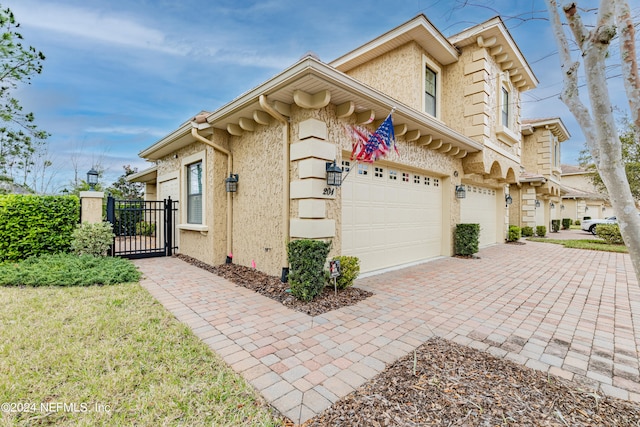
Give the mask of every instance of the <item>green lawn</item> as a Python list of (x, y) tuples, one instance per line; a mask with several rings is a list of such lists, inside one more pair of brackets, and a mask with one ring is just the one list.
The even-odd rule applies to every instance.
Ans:
[(603, 251), (624, 253), (628, 253), (627, 246), (620, 244), (608, 244), (600, 239), (570, 240), (560, 240), (548, 238), (530, 237), (526, 240), (537, 242), (560, 244), (566, 247), (572, 248)]
[(242, 425), (261, 426), (281, 425), (281, 420), (275, 417), (253, 388), (234, 372), (184, 325), (180, 323), (137, 283), (107, 286), (69, 287), (0, 287), (0, 403), (13, 403), (12, 409), (21, 412), (0, 412), (0, 425), (147, 426), (181, 425), (236, 426)]

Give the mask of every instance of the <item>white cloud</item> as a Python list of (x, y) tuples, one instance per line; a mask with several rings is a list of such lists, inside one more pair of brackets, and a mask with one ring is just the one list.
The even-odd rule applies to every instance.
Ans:
[(85, 129), (85, 132), (92, 133), (118, 134), (123, 135), (144, 135), (148, 136), (161, 137), (165, 136), (167, 132), (166, 129), (157, 129), (145, 127), (125, 126), (108, 126), (104, 127), (90, 127)]
[(168, 44), (166, 35), (161, 31), (150, 27), (124, 16), (120, 16), (89, 9), (54, 3), (40, 4), (36, 7), (27, 3), (21, 3), (11, 7), (19, 22), (24, 25), (86, 39), (92, 39), (109, 44), (133, 48), (183, 55), (185, 51), (178, 46)]

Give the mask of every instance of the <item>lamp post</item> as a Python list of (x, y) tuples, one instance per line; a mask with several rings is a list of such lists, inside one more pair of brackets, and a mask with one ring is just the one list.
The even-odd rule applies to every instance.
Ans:
[(97, 171), (93, 168), (91, 168), (87, 173), (87, 183), (89, 184), (90, 190), (91, 191), (95, 191), (95, 186), (98, 182), (98, 177), (99, 175)]

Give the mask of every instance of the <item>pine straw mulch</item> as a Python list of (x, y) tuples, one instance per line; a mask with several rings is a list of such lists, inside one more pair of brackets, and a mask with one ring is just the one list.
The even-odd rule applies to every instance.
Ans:
[(341, 399), (321, 414), (305, 423), (303, 427), (330, 426), (611, 426), (640, 426), (640, 404), (604, 396), (578, 384), (525, 367), (504, 359), (439, 338), (434, 338), (417, 348), (415, 354), (411, 353), (390, 365), (380, 374), (352, 393)]
[(297, 299), (288, 292), (289, 285), (280, 281), (278, 277), (268, 275), (255, 269), (235, 264), (224, 264), (213, 266), (188, 256), (177, 253), (177, 257), (193, 265), (225, 278), (238, 285), (254, 291), (279, 302), (291, 309), (302, 312), (311, 316), (316, 316), (343, 307), (353, 305), (373, 295), (371, 292), (354, 287), (338, 290), (336, 295), (333, 288), (329, 286), (325, 287), (322, 293), (308, 303)]
[[(571, 382), (441, 338), (433, 338), (408, 355), (387, 366), (383, 372), (315, 417), (304, 423), (303, 427), (332, 426), (581, 426), (640, 426), (640, 404), (605, 396), (577, 382)], [(212, 266), (183, 255), (176, 255), (181, 259), (280, 302), (289, 307), (313, 316), (356, 303), (370, 296), (370, 292), (353, 287), (338, 292), (338, 297), (334, 297), (334, 290), (327, 287), (324, 293), (309, 303), (300, 302), (285, 291), (289, 287), (277, 278), (247, 267), (231, 264)], [(285, 426), (294, 426), (293, 422), (286, 420)]]

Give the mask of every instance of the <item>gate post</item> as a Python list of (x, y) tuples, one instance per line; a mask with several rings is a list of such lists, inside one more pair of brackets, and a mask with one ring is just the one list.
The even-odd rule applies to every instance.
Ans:
[(81, 222), (95, 223), (99, 223), (103, 221), (102, 210), (102, 203), (104, 195), (104, 192), (90, 191), (80, 191), (81, 209)]
[(173, 203), (170, 197), (164, 200), (164, 213), (165, 221), (164, 219), (165, 231), (165, 252), (167, 256), (172, 256), (173, 242)]
[(106, 220), (112, 224), (115, 228), (115, 200), (110, 194), (107, 199), (106, 216)]

